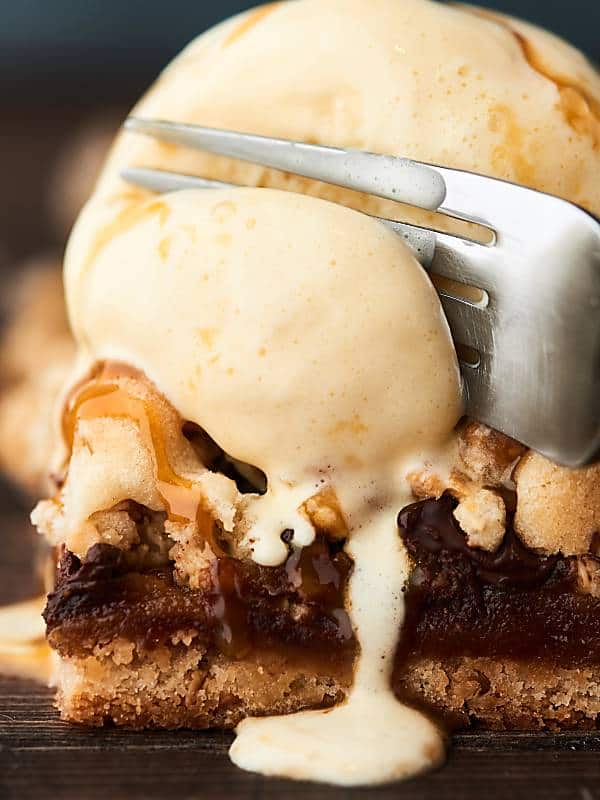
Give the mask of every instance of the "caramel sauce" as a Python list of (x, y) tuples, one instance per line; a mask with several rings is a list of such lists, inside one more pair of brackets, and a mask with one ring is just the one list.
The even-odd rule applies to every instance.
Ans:
[(212, 577), (214, 590), (211, 596), (211, 610), (218, 623), (216, 635), (216, 643), (219, 650), (227, 656), (239, 658), (244, 656), (251, 648), (246, 604), (243, 597), (242, 589), (234, 560), (229, 558), (217, 558), (213, 564)]
[[(285, 587), (286, 596), (297, 594), (300, 600), (318, 607), (334, 621), (342, 641), (350, 641), (353, 637), (352, 625), (345, 609), (345, 593), (351, 566), (348, 557), (340, 552), (331, 552), (330, 545), (324, 537), (320, 536), (309, 546), (299, 549), (291, 549), (288, 558), (280, 568), (256, 567), (259, 583), (265, 586), (269, 595), (274, 596)], [(236, 558), (220, 557), (214, 561), (211, 575), (213, 586), (211, 598), (211, 611), (218, 624), (216, 635), (218, 649), (228, 656), (238, 658), (245, 656), (252, 647), (250, 632), (253, 627), (249, 619), (249, 609), (247, 600), (248, 582)], [(277, 582), (273, 582), (273, 575), (278, 575)]]
[(157, 488), (171, 521), (182, 524), (197, 523), (199, 531), (216, 555), (223, 553), (214, 536), (214, 521), (203, 506), (201, 490), (193, 485), (192, 481), (176, 473), (169, 462), (165, 439), (160, 420), (151, 403), (133, 395), (116, 381), (123, 378), (142, 380), (142, 374), (133, 368), (114, 362), (106, 362), (92, 380), (78, 389), (69, 399), (63, 418), (63, 433), (66, 444), (72, 450), (78, 421), (108, 417), (132, 420), (139, 429), (142, 440), (154, 457), (157, 474)]
[(544, 62), (532, 43), (520, 33), (506, 26), (513, 33), (521, 48), (524, 56), (529, 65), (538, 73), (555, 84), (561, 97), (560, 108), (571, 127), (579, 134), (586, 134), (592, 137), (595, 148), (600, 143), (600, 103), (587, 90), (582, 81), (559, 74), (548, 64)]
[(110, 222), (99, 231), (94, 239), (81, 272), (85, 274), (100, 252), (117, 236), (127, 232), (140, 222), (157, 214), (161, 226), (165, 224), (171, 212), (169, 207), (165, 202), (158, 200), (150, 203), (139, 202), (134, 205), (128, 205)]
[(251, 12), (243, 19), (239, 25), (235, 27), (225, 40), (222, 45), (224, 49), (228, 47), (243, 36), (247, 32), (254, 27), (276, 9), (280, 4), (278, 1), (260, 6)]
[(285, 568), (290, 584), (299, 590), (303, 596), (309, 599), (317, 598), (324, 599), (331, 605), (339, 604), (343, 608), (343, 575), (330, 556), (329, 549), (325, 540), (318, 537), (310, 546), (300, 549), (293, 550), (285, 563)]
[(492, 153), (492, 163), (495, 170), (498, 174), (504, 174), (505, 165), (511, 166), (518, 181), (526, 185), (535, 185), (535, 171), (534, 166), (524, 154), (524, 131), (517, 121), (515, 115), (506, 104), (498, 104), (490, 108), (490, 130), (502, 134), (502, 143), (496, 146)]
[(105, 381), (115, 380), (119, 378), (141, 381), (145, 381), (146, 378), (143, 372), (125, 363), (113, 361), (107, 361), (100, 364), (94, 376), (95, 377)]
[[(285, 587), (286, 595), (292, 597), (296, 593), (300, 601), (317, 607), (334, 621), (341, 641), (350, 642), (353, 638), (352, 624), (345, 608), (345, 592), (351, 568), (350, 559), (341, 551), (332, 553), (328, 541), (321, 536), (307, 547), (292, 550), (281, 568), (258, 567), (259, 583), (265, 585), (270, 596)], [(217, 635), (217, 643), (220, 650), (229, 656), (238, 658), (244, 656), (252, 647), (247, 599), (247, 584), (236, 559), (225, 557), (216, 559), (213, 571), (213, 584), (216, 590), (213, 596), (212, 611), (219, 624)], [(271, 585), (268, 576), (269, 571), (273, 575), (278, 574), (278, 586)]]
[(273, 649), (285, 653), (285, 657), (324, 665), (354, 657), (356, 644), (350, 619), (343, 606), (346, 587), (352, 566), (350, 558), (321, 537), (298, 557), (296, 550), (290, 553), (287, 563), (278, 567), (267, 567), (225, 556), (213, 559), (207, 584), (197, 589), (179, 585), (170, 570), (148, 570), (140, 573), (130, 554), (111, 545), (99, 544), (92, 546), (83, 560), (66, 550), (61, 554), (55, 589), (49, 596), (44, 614), (51, 644), (61, 652), (84, 653), (83, 641), (120, 635), (137, 641), (141, 647), (151, 649), (168, 643), (179, 631), (196, 631), (199, 640), (232, 658), (241, 659), (256, 650)]
[(558, 73), (549, 63), (545, 61), (532, 42), (523, 34), (512, 27), (509, 20), (499, 16), (496, 12), (471, 6), (467, 7), (460, 5), (461, 9), (494, 22), (504, 28), (513, 35), (522, 52), (524, 58), (530, 67), (540, 75), (555, 84), (560, 96), (559, 107), (569, 125), (580, 135), (588, 135), (592, 138), (595, 149), (600, 142), (600, 103), (587, 89), (583, 81), (575, 76), (568, 76)]

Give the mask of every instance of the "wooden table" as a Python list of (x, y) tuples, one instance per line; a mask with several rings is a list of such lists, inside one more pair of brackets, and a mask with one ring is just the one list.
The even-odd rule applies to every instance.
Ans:
[[(227, 751), (232, 736), (223, 733), (163, 732), (140, 733), (114, 729), (89, 730), (61, 722), (52, 706), (52, 694), (49, 690), (27, 682), (0, 678), (0, 800), (93, 800), (191, 798), (243, 800), (299, 798), (314, 800), (341, 798), (398, 798), (402, 800), (533, 800), (600, 800), (600, 735), (462, 735), (455, 738), (446, 766), (438, 772), (403, 784), (375, 789), (350, 791), (262, 778), (238, 770), (228, 762)], [(0, 133), (0, 170), (10, 201), (0, 216), (0, 247), (8, 256), (4, 264), (54, 243), (52, 231), (44, 216), (41, 187), (53, 155), (66, 133), (82, 113), (81, 109), (44, 110), (21, 109), (5, 116)], [(37, 589), (32, 568), (34, 535), (27, 521), (28, 502), (0, 481), (0, 603), (27, 598)]]
[(437, 772), (405, 783), (381, 788), (349, 791), (321, 786), (262, 778), (236, 769), (226, 755), (232, 736), (217, 732), (134, 732), (115, 729), (91, 730), (61, 722), (52, 706), (50, 691), (22, 681), (0, 680), (0, 796), (5, 800), (51, 800), (117, 800), (181, 798), (229, 798), (233, 800), (255, 800), (259, 798), (302, 798), (306, 800), (333, 800), (339, 798), (396, 798), (404, 800), (531, 800), (543, 799), (596, 800), (600, 797), (600, 736), (553, 735), (464, 735), (455, 738), (446, 766)]

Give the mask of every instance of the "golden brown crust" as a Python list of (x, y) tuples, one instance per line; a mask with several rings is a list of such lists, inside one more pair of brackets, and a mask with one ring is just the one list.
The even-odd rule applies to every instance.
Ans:
[(600, 531), (600, 465), (596, 464), (583, 469), (570, 469), (554, 464), (540, 455), (530, 451), (519, 463), (515, 473), (518, 500), (515, 518), (515, 529), (528, 547), (546, 552), (560, 551), (565, 555), (585, 553), (589, 551), (593, 534)]
[(543, 663), (524, 663), (503, 659), (469, 657), (465, 657), (440, 660), (418, 657), (406, 662), (396, 690), (399, 695), (443, 718), (453, 727), (475, 726), (495, 730), (536, 730), (595, 729), (600, 711), (600, 666), (593, 666), (565, 668)]
[(313, 669), (302, 669), (289, 664), (284, 656), (255, 652), (250, 660), (233, 660), (223, 656), (208, 656), (202, 648), (183, 645), (138, 654), (132, 642), (122, 641), (105, 649), (96, 648), (95, 654), (85, 658), (61, 659), (58, 670), (59, 690), (57, 700), (63, 719), (97, 726), (109, 721), (128, 727), (192, 728), (233, 727), (245, 716), (291, 713), (302, 709), (328, 707), (341, 700), (349, 684), (350, 676), (320, 674)]
[[(124, 642), (111, 653), (105, 650), (87, 658), (62, 659), (58, 671), (60, 687), (57, 700), (63, 719), (97, 726), (110, 722), (131, 728), (233, 727), (245, 716), (290, 713), (307, 708), (326, 708), (342, 700), (349, 685), (348, 676), (322, 675), (288, 665), (284, 657), (257, 653), (252, 660), (234, 661), (222, 655), (209, 660), (201, 648), (188, 647), (158, 650), (144, 655), (132, 655), (134, 647)], [(395, 689), (401, 698), (440, 717), (453, 728), (478, 727), (494, 730), (542, 730), (595, 729), (600, 708), (600, 666), (563, 668), (548, 664), (529, 664), (489, 658), (462, 657), (445, 660), (418, 658), (407, 662)]]

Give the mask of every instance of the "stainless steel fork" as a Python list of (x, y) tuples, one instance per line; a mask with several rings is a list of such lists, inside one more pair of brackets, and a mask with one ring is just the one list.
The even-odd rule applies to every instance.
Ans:
[[(427, 271), (453, 282), (480, 290), (476, 295), (438, 283), (438, 290), (461, 360), (467, 414), (511, 436), (561, 464), (583, 466), (600, 456), (600, 223), (595, 217), (570, 202), (511, 183), (469, 172), (388, 156), (158, 120), (129, 118), (124, 127), (149, 136), (278, 169), (439, 212), (483, 226), (489, 231), (489, 241), (484, 244), (465, 234), (450, 234), (424, 227), (382, 219), (408, 242)], [(225, 188), (232, 184), (164, 171), (134, 167), (122, 171), (123, 179), (159, 193), (189, 188)]]

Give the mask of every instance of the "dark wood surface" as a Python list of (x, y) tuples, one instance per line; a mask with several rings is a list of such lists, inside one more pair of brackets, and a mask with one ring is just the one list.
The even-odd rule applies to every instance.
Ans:
[[(28, 682), (0, 678), (0, 800), (117, 800), (205, 799), (256, 800), (260, 798), (305, 798), (309, 800), (327, 800), (337, 798), (397, 798), (401, 800), (529, 800), (600, 800), (600, 735), (464, 735), (455, 737), (446, 765), (437, 772), (399, 785), (351, 791), (263, 778), (238, 771), (228, 760), (227, 751), (232, 736), (217, 732), (131, 732), (114, 729), (89, 730), (61, 722), (52, 705), (52, 691)], [(0, 129), (0, 173), (3, 177), (4, 203), (0, 218), (0, 279), (17, 259), (50, 245), (61, 247), (44, 215), (44, 178), (63, 139), (86, 109), (24, 108), (5, 114)], [(26, 519), (31, 503), (0, 481), (0, 603), (26, 598), (36, 589), (34, 562), (34, 535)]]
[(61, 722), (52, 707), (50, 691), (24, 681), (0, 680), (0, 797), (4, 800), (35, 798), (42, 800), (100, 800), (186, 798), (229, 798), (233, 800), (254, 800), (258, 798), (302, 798), (306, 800), (336, 800), (340, 798), (397, 798), (401, 800), (535, 800), (545, 798), (557, 800), (600, 800), (600, 735), (466, 735), (455, 737), (446, 765), (435, 773), (402, 784), (370, 789), (347, 790), (264, 778), (240, 771), (230, 764), (227, 753), (232, 736), (217, 732), (161, 732), (141, 733), (115, 729), (92, 731)]

